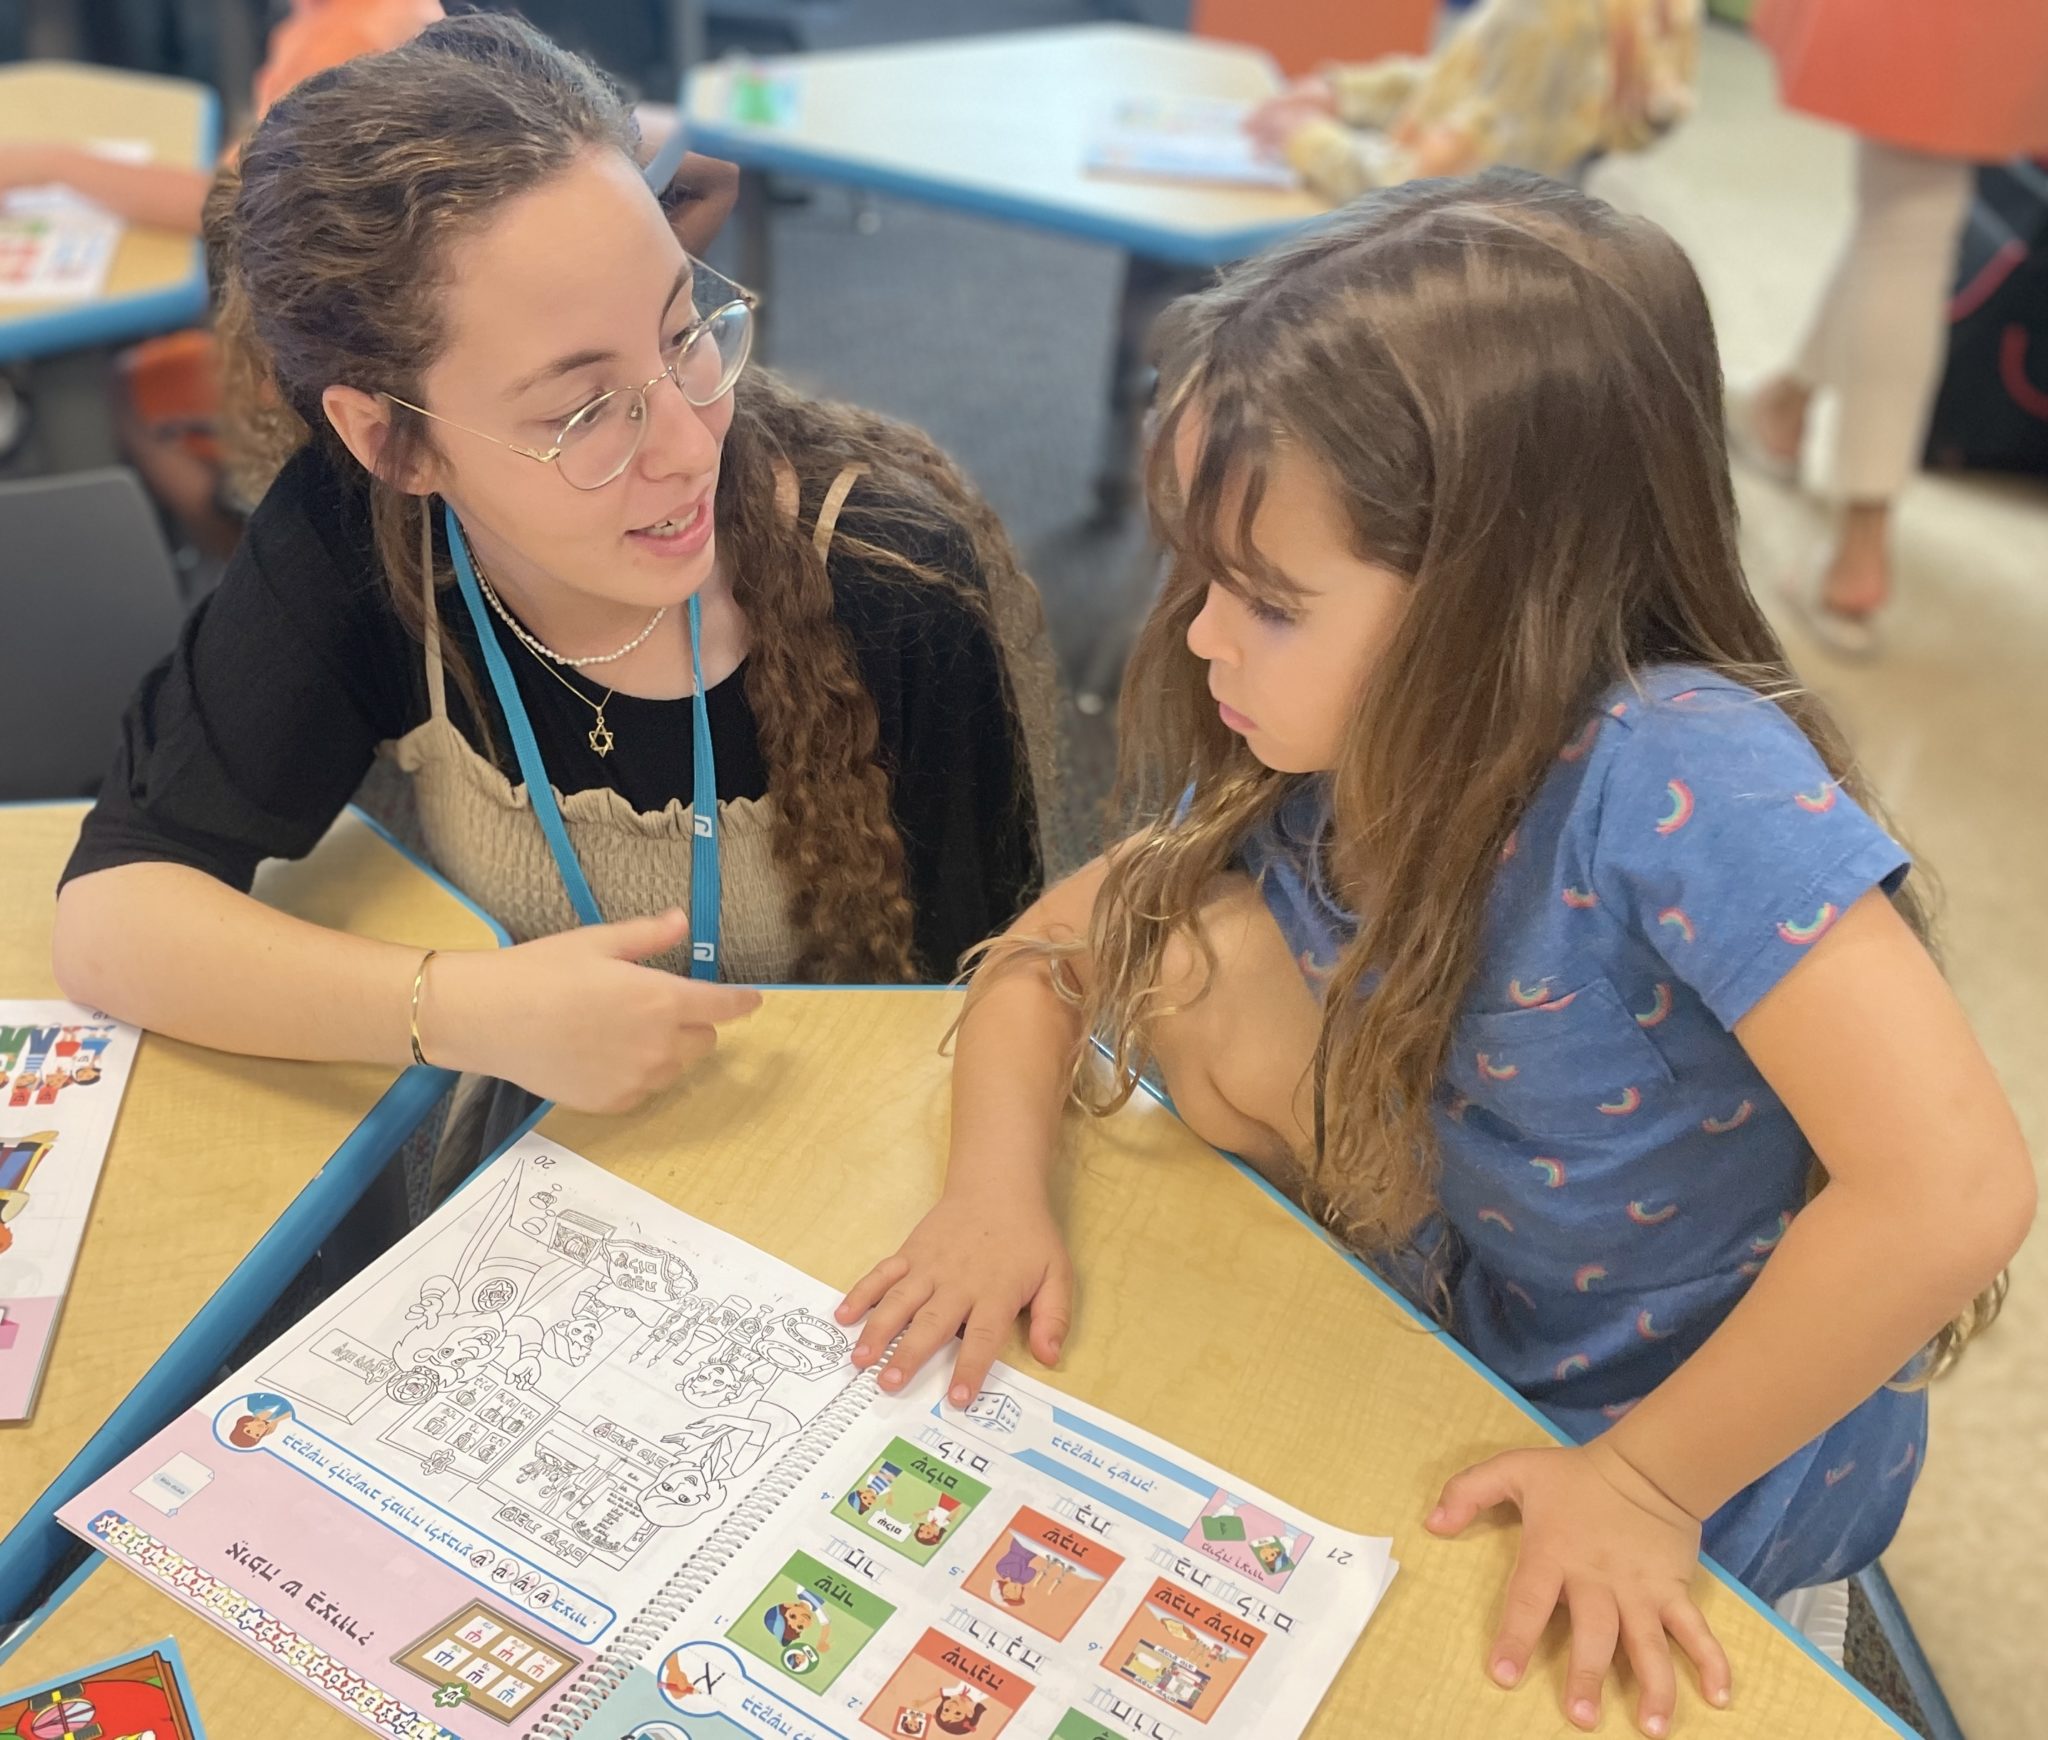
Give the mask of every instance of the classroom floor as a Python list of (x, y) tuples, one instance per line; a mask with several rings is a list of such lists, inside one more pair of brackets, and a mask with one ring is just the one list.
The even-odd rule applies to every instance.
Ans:
[[(1883, 661), (1858, 668), (1834, 662), (1785, 624), (1802, 672), (1837, 710), (1909, 842), (1941, 884), (1947, 967), (2018, 1110), (2039, 1167), (2048, 1163), (2048, 907), (2040, 898), (2048, 855), (2048, 787), (2040, 752), (2048, 737), (2048, 488), (1930, 476), (1904, 497), (1898, 521), (1902, 596)], [(2048, 1619), (2048, 1487), (2039, 1450), (2048, 1437), (2048, 1245), (2039, 1232), (2015, 1264), (2004, 1318), (1935, 1389), (1929, 1463), (1886, 1566), (1970, 1740), (2017, 1740), (2043, 1732), (2038, 1677)], [(1715, 307), (1728, 379), (1742, 385), (1762, 375), (1793, 347), (1842, 229), (1850, 180), (1847, 136), (1778, 110), (1765, 59), (1747, 39), (1717, 30), (1707, 36), (1700, 114), (1657, 152), (1598, 171), (1593, 189), (1665, 223), (1692, 252)], [(1751, 476), (1741, 483), (1751, 577), (1761, 593), (1824, 535), (1819, 510), (1793, 493)]]

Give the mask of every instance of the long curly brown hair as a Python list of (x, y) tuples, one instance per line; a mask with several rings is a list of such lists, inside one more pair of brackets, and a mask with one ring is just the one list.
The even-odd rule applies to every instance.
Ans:
[[(515, 19), (478, 14), (435, 23), (404, 47), (312, 76), (274, 106), (210, 193), (206, 226), (226, 380), (224, 421), (240, 490), (258, 496), (289, 454), (316, 437), (353, 465), (320, 409), (330, 383), (411, 400), (445, 339), (440, 272), (450, 244), (593, 148), (637, 156), (638, 128), (618, 89), (599, 71)], [(753, 632), (744, 680), (777, 806), (775, 854), (790, 874), (801, 978), (824, 981), (910, 980), (953, 963), (916, 960), (903, 844), (893, 819), (876, 709), (832, 608), (832, 582), (806, 528), (841, 470), (860, 465), (867, 473), (835, 547), (906, 584), (949, 587), (990, 623), (1003, 653), (1009, 699), (1031, 775), (1024, 798), (1041, 820), (1052, 769), (1052, 680), (1039, 601), (1002, 526), (955, 465), (920, 431), (850, 407), (808, 400), (760, 369), (737, 388), (714, 506), (737, 601)], [(424, 420), (399, 406), (370, 486), (377, 549), (395, 612), (424, 641), (421, 526), (433, 503), (395, 487), (431, 440)], [(461, 652), (442, 636), (442, 653), (475, 721), (489, 718)], [(982, 586), (952, 576), (934, 554), (966, 543)]]
[[(1168, 941), (1186, 936), (1240, 843), (1301, 781), (1266, 768), (1222, 725), (1186, 633), (1212, 583), (1284, 606), (1286, 583), (1263, 567), (1250, 536), (1270, 462), (1283, 447), (1307, 455), (1336, 482), (1358, 554), (1410, 578), (1411, 607), (1359, 700), (1331, 779), (1334, 822), (1326, 844), (1332, 885), (1365, 920), (1328, 979), (1314, 1069), (1318, 1130), (1308, 1167), (1312, 1208), (1362, 1250), (1398, 1252), (1436, 1204), (1435, 1094), (1481, 947), (1484, 911), (1506, 841), (1558, 753), (1601, 693), (1660, 664), (1707, 666), (1782, 706), (1851, 795), (1878, 808), (1827, 710), (1801, 686), (1744, 577), (1722, 423), (1722, 382), (1711, 317), (1692, 265), (1664, 231), (1551, 181), (1500, 170), (1466, 182), (1420, 182), (1366, 201), (1229, 273), (1216, 287), (1175, 304), (1161, 328), (1162, 407), (1149, 483), (1157, 533), (1172, 555), (1170, 578), (1135, 650), (1122, 696), (1122, 786), (1140, 829), (1112, 858), (1092, 918), (1084, 1009), (1116, 1068), (1079, 1078), (1081, 1096), (1102, 1111), (1123, 1103), (1144, 1067)], [(1937, 1366), (1997, 1310), (2003, 1279), (1936, 1343)], [(1893, 899), (1923, 939), (1930, 926), (1914, 882)], [(1185, 491), (1173, 459), (1183, 429), (1200, 445)]]

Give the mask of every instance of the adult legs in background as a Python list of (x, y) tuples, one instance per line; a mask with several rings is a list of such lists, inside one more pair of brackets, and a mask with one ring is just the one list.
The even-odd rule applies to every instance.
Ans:
[(1947, 298), (1973, 187), (1974, 167), (1964, 161), (1906, 151), (1863, 137), (1857, 144), (1855, 220), (1796, 360), (1757, 391), (1750, 409), (1756, 443), (1782, 461), (1796, 461), (1804, 441), (1811, 398), (1820, 389), (1837, 395), (1840, 429), (1827, 494), (1844, 508), (1839, 536), (1820, 578), (1815, 608), (1852, 625), (1865, 625), (1891, 599), (1889, 537), (1891, 504), (1917, 468), (1944, 354)]

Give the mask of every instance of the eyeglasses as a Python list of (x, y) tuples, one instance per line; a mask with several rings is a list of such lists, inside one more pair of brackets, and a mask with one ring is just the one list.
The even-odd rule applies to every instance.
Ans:
[(541, 450), (507, 441), (386, 393), (387, 400), (428, 418), (491, 441), (536, 462), (556, 465), (560, 476), (576, 490), (601, 489), (627, 471), (642, 444), (648, 420), (647, 390), (667, 377), (690, 404), (703, 409), (730, 394), (751, 353), (758, 294), (733, 284), (699, 263), (693, 285), (733, 293), (662, 348), (663, 369), (638, 386), (613, 389), (592, 400), (557, 428), (551, 448)]

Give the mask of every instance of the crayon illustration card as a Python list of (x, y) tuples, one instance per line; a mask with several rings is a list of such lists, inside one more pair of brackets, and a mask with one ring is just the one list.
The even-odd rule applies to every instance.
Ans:
[(117, 1658), (0, 1698), (0, 1735), (44, 1736), (153, 1736), (153, 1740), (206, 1740), (186, 1685), (185, 1670), (174, 1640), (165, 1637), (145, 1651)]
[(1280, 1591), (1305, 1555), (1312, 1537), (1308, 1531), (1249, 1500), (1218, 1489), (1184, 1540), (1208, 1557), (1273, 1591)]
[(920, 1566), (926, 1564), (988, 1494), (987, 1487), (942, 1459), (898, 1438), (894, 1438), (868, 1468), (860, 1480), (835, 1506), (832, 1513)]
[(966, 1589), (1008, 1616), (1053, 1639), (1062, 1641), (1123, 1562), (1121, 1555), (1036, 1510), (1021, 1507), (978, 1564), (967, 1574)]
[(797, 1552), (751, 1602), (726, 1636), (739, 1648), (816, 1693), (822, 1693), (842, 1673), (895, 1611), (892, 1605), (807, 1555)]
[(940, 1740), (940, 1736), (975, 1735), (980, 1740), (1003, 1733), (1033, 1687), (1019, 1675), (936, 1630), (928, 1630), (862, 1714), (863, 1726), (897, 1740)]
[(1201, 1722), (1212, 1717), (1264, 1641), (1265, 1634), (1232, 1612), (1208, 1604), (1176, 1584), (1159, 1579), (1109, 1649), (1106, 1663), (1115, 1674)]

